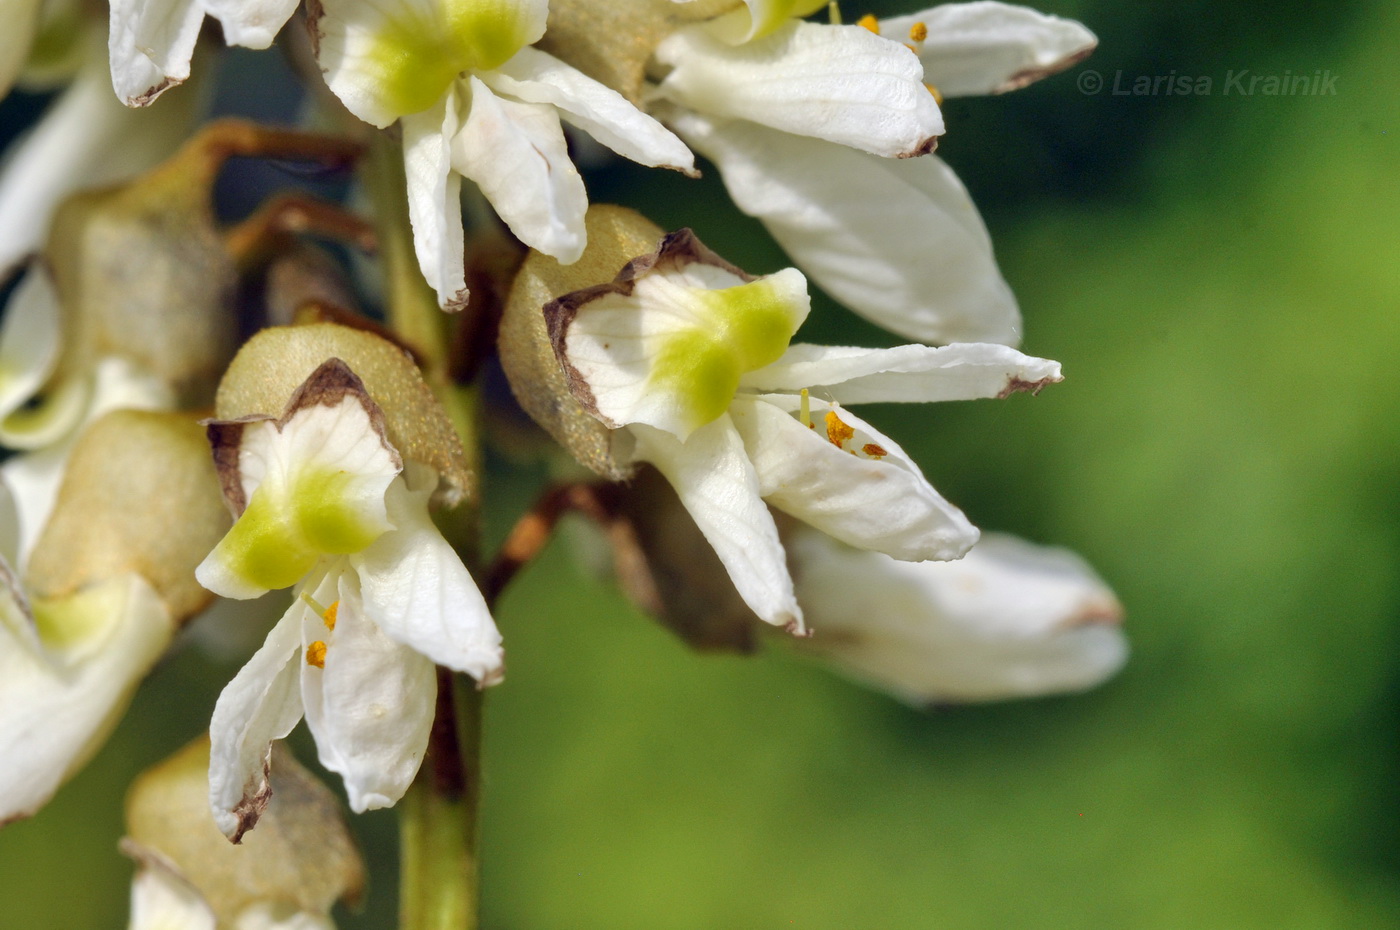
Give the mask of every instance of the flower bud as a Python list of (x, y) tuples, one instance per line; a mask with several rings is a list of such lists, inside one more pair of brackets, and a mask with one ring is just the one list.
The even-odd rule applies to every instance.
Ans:
[(586, 218), (588, 245), (580, 261), (566, 266), (543, 254), (531, 252), (517, 275), (500, 325), (499, 347), (502, 364), (517, 400), (525, 410), (582, 464), (613, 481), (630, 476), (632, 469), (614, 459), (608, 428), (591, 415), (573, 395), (550, 339), (543, 308), (560, 296), (613, 281), (620, 269), (636, 256), (654, 251), (663, 231), (634, 211), (608, 204), (591, 206)]
[[(320, 926), (337, 899), (357, 899), (364, 885), (364, 867), (334, 794), (281, 747), (273, 748), (272, 800), (262, 817), (260, 828), (235, 847), (224, 838), (210, 817), (208, 795), (209, 741), (204, 736), (138, 777), (126, 800), (127, 837), (122, 848), (140, 864), (132, 925), (137, 930), (160, 925), (139, 920), (144, 890), (147, 900), (161, 894), (179, 899), (186, 913), (198, 913), (202, 907), (222, 927), (262, 926), (257, 918), (287, 920), (303, 913), (311, 926)], [(140, 888), (142, 881), (158, 885), (154, 890)]]
[(217, 392), (216, 409), (219, 420), (230, 420), (282, 411), (296, 390), (328, 359), (340, 358), (358, 375), (371, 398), (383, 411), (386, 438), (403, 457), (432, 467), (442, 479), (436, 498), (448, 507), (476, 495), (476, 480), (456, 432), (406, 350), (371, 332), (331, 323), (314, 323), (305, 325), (264, 329), (249, 340), (231, 363)]

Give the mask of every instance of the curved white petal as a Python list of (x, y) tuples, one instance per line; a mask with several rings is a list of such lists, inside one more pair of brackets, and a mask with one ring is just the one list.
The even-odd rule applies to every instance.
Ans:
[(193, 885), (164, 868), (144, 866), (139, 868), (133, 879), (131, 894), (131, 912), (128, 930), (216, 930), (216, 918), (208, 904)]
[(694, 149), (714, 161), (736, 206), (758, 219), (813, 281), (852, 310), (888, 330), (925, 343), (992, 342), (1014, 345), (1020, 341), (1021, 321), (1017, 302), (998, 269), (987, 232), (968, 194), (949, 167), (935, 156), (904, 160), (878, 159), (846, 147), (779, 132), (749, 122), (714, 120), (681, 111), (668, 121)]
[(314, 736), (322, 766), (343, 776), (351, 809), (358, 813), (394, 805), (412, 783), (426, 750), (436, 704), (437, 682), (433, 661), (390, 639), (364, 615), (354, 573), (348, 571), (339, 578), (339, 601), (333, 630), (310, 610), (303, 615), (303, 639), (308, 650), (323, 642), (323, 668), (311, 664), (310, 653), (300, 661), (302, 690), (308, 724)]
[(190, 72), (190, 62), (204, 16), (204, 8), (195, 0), (110, 0), (109, 35), (109, 50), (112, 85), (119, 99), (129, 107), (147, 106), (166, 90), (188, 79)]
[(0, 30), (0, 100), (7, 95), (24, 66), (38, 28), (41, 0), (8, 0), (3, 9), (5, 20), (4, 28)]
[(469, 112), (452, 145), (452, 165), (458, 172), (474, 181), (510, 230), (525, 244), (568, 265), (580, 258), (586, 242), (584, 219), (588, 201), (582, 180), (570, 159), (558, 115), (551, 105), (515, 102), (496, 96), (480, 79), (470, 77), (471, 100)]
[(297, 600), (269, 634), (265, 642), (223, 690), (216, 703), (210, 725), (211, 750), (209, 778), (210, 804), (219, 830), (236, 842), (255, 824), (272, 793), (268, 779), (272, 742), (285, 737), (302, 717), (303, 705), (298, 684), (302, 618), (311, 609)]
[(805, 388), (814, 395), (843, 404), (903, 402), (931, 402), (1003, 397), (1018, 391), (1036, 391), (1042, 386), (1062, 380), (1059, 362), (1030, 357), (1006, 346), (986, 343), (957, 343), (936, 348), (916, 344), (885, 349), (794, 344), (778, 362), (743, 376), (741, 386), (755, 392), (798, 392)]
[[(232, 502), (240, 511), (234, 525), (196, 569), (196, 577), (203, 586), (226, 597), (247, 598), (295, 584), (304, 577), (322, 555), (358, 552), (391, 528), (383, 496), (402, 466), (399, 456), (384, 437), (379, 411), (361, 390), (332, 398), (316, 395), (324, 365), (293, 396), (296, 407), (284, 421), (265, 420), (210, 425), (221, 448), (225, 430), (236, 430), (236, 450), (215, 448), (226, 490), (237, 481), (242, 497)], [(225, 462), (236, 455), (236, 475)]]
[(760, 619), (799, 634), (804, 631), (802, 613), (796, 602), (782, 547), (772, 516), (760, 498), (759, 478), (747, 456), (742, 439), (727, 414), (695, 431), (684, 444), (668, 432), (641, 425), (628, 428), (636, 443), (634, 459), (652, 462), (665, 476), (727, 570), (740, 595)]
[(8, 301), (0, 328), (0, 444), (15, 448), (33, 448), (51, 444), (75, 426), (82, 413), (80, 406), (74, 403), (44, 404), (37, 412), (20, 409), (37, 395), (57, 363), (61, 347), (60, 312), (58, 297), (49, 274), (44, 266), (34, 263)]
[(1039, 546), (1008, 536), (989, 534), (958, 562), (901, 563), (878, 554), (853, 550), (815, 531), (800, 528), (787, 537), (798, 593), (818, 634), (806, 644), (854, 676), (911, 703), (1010, 699), (1092, 688), (1121, 669), (1129, 648), (1119, 625), (1123, 611), (1110, 589), (1081, 558), (1066, 550)]
[(35, 603), (32, 621), (10, 576), (0, 592), (0, 760), (0, 823), (33, 814), (93, 754), (119, 719), (137, 685), (166, 648), (174, 634), (175, 624), (153, 588), (143, 578), (129, 573), (58, 600)]
[(391, 0), (321, 0), (308, 6), (308, 23), (327, 85), (356, 117), (383, 129), (402, 116), (422, 112), (437, 103), (462, 74), (497, 68), (523, 47), (538, 41), (546, 29), (548, 0)]
[(383, 536), (363, 552), (350, 558), (359, 578), (364, 615), (392, 639), (419, 652), (436, 663), (466, 673), (482, 683), (494, 683), (500, 679), (503, 659), (501, 639), (483, 596), (461, 560), (434, 525), (427, 510), (432, 488), (412, 492), (401, 479), (390, 486), (387, 496), (389, 519), (397, 528)]
[(686, 27), (667, 38), (656, 50), (656, 59), (672, 69), (658, 87), (659, 96), (709, 115), (745, 119), (791, 133), (823, 139), (886, 157), (905, 157), (928, 153), (945, 127), (938, 106), (922, 82), (922, 68), (911, 51), (857, 26), (833, 26), (793, 21), (769, 37), (738, 46), (726, 45), (702, 27)]
[(257, 49), (268, 48), (299, 5), (299, 0), (201, 0), (204, 10), (220, 21), (224, 39), (227, 44)]
[(804, 276), (792, 267), (748, 282), (728, 270), (701, 261), (638, 277), (629, 293), (607, 293), (582, 305), (565, 332), (566, 363), (587, 385), (591, 398), (590, 410), (611, 428), (640, 422), (664, 430), (684, 441), (692, 431), (724, 414), (745, 370), (778, 356), (811, 310)]
[(451, 165), (451, 143), (461, 124), (456, 88), (451, 88), (438, 105), (423, 112), (404, 116), (401, 122), (407, 183), (407, 196), (417, 258), (424, 277), (437, 294), (440, 307), (455, 312), (465, 307), (468, 297), (465, 279), (465, 250), (460, 198), (460, 180)]
[(694, 156), (680, 139), (617, 92), (548, 54), (532, 47), (525, 47), (496, 71), (483, 73), (479, 76), (494, 92), (526, 102), (553, 105), (564, 120), (586, 131), (597, 141), (623, 157), (647, 166), (671, 168), (689, 173), (694, 173)]
[[(798, 399), (787, 394), (737, 397), (730, 412), (760, 481), (760, 493), (770, 504), (851, 545), (910, 561), (959, 559), (977, 540), (979, 532), (964, 515), (932, 488), (913, 461), (894, 442), (845, 409), (838, 409), (814, 398), (811, 402), (812, 429), (803, 425), (791, 414), (798, 409)], [(844, 438), (826, 417), (834, 413), (838, 424), (852, 431)]]
[[(1078, 22), (1038, 12), (1031, 8), (987, 0), (983, 2), (949, 3), (919, 13), (882, 20), (879, 24), (881, 36), (914, 45), (924, 66), (924, 76), (945, 97), (996, 94), (1017, 89), (1070, 67), (1090, 54), (1098, 44), (1094, 34)], [(914, 41), (914, 35), (926, 33), (924, 41)]]
[(160, 162), (180, 144), (192, 124), (195, 94), (181, 94), (152, 111), (132, 111), (113, 98), (105, 60), (92, 56), (69, 87), (33, 129), (12, 147), (0, 172), (0, 278), (44, 243), (55, 206), (75, 190), (100, 186), (134, 175)]

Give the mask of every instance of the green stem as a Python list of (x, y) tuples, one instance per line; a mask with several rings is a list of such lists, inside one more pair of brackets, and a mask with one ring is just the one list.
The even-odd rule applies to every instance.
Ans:
[[(416, 780), (398, 806), (400, 823), (400, 930), (476, 930), (479, 899), (478, 828), (482, 695), (466, 677), (439, 667), (437, 705), (428, 750)], [(385, 280), (386, 316), (391, 329), (418, 352), (424, 376), (455, 426), (474, 470), (480, 455), (476, 413), (476, 389), (453, 382), (446, 316), (419, 270), (408, 216), (401, 144), (387, 133), (378, 133), (370, 145), (364, 177), (374, 208)], [(454, 510), (436, 515), (442, 530), (469, 566), (475, 561), (479, 531), (479, 501), (469, 500)]]
[(480, 789), (480, 752), (482, 694), (461, 676), (440, 669), (438, 709), (429, 750), (419, 777), (399, 805), (401, 850), (400, 930), (476, 930), (478, 923), (479, 862), (477, 813)]

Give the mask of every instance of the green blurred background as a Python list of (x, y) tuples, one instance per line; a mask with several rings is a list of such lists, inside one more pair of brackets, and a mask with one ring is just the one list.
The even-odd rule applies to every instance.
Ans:
[[(933, 483), (980, 525), (1078, 549), (1109, 579), (1127, 607), (1134, 656), (1122, 676), (1090, 695), (918, 713), (792, 656), (777, 643), (750, 659), (695, 655), (628, 606), (607, 583), (582, 572), (562, 538), (508, 592), (498, 616), (510, 650), (509, 681), (488, 697), (484, 870), (485, 926), (494, 930), (699, 930), (703, 928), (1371, 928), (1400, 925), (1397, 704), (1400, 693), (1400, 405), (1390, 367), (1400, 351), (1400, 75), (1395, 66), (1400, 10), (1394, 2), (1087, 2), (1041, 4), (1095, 28), (1102, 46), (1084, 66), (1111, 78), (1170, 73), (1215, 78), (1211, 97), (1137, 97), (1079, 93), (1074, 71), (1002, 98), (949, 101), (942, 153), (967, 181), (993, 232), (1002, 266), (1026, 311), (1026, 351), (1062, 361), (1068, 380), (1036, 397), (917, 409), (873, 408), (868, 415), (920, 459)], [(153, 675), (111, 743), (38, 817), (0, 832), (0, 928), (123, 928), (130, 866), (115, 853), (126, 783), (204, 728), (214, 697), (237, 663), (188, 645)], [(594, 198), (643, 205), (664, 226), (692, 225), (708, 243), (752, 270), (775, 270), (784, 260), (759, 227), (728, 208), (715, 178), (696, 184), (620, 166), (589, 179)], [(395, 902), (393, 813), (381, 811), (355, 820), (375, 871), (366, 908), (342, 927), (391, 928)], [(1222, 96), (1226, 72), (1337, 74), (1335, 97)], [(540, 476), (495, 469), (487, 513), (497, 537), (526, 503)], [(805, 338), (876, 345), (894, 341), (827, 303), (816, 310)]]

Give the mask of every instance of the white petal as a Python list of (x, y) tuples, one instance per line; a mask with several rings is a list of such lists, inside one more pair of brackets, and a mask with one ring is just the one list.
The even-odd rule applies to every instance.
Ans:
[(924, 65), (925, 78), (946, 97), (1000, 93), (1020, 88), (1072, 66), (1095, 50), (1097, 38), (1079, 22), (1041, 13), (1028, 7), (995, 2), (948, 3), (914, 14), (880, 21), (880, 34), (898, 42), (911, 42), (911, 28), (921, 22), (928, 35), (922, 42), (913, 42)]
[(705, 114), (745, 119), (798, 135), (812, 136), (888, 157), (906, 157), (929, 152), (944, 128), (937, 104), (922, 82), (922, 68), (911, 51), (857, 26), (832, 26), (792, 21), (769, 37), (735, 47), (716, 39), (703, 27), (684, 28), (666, 39), (656, 50), (656, 60), (673, 68), (657, 89), (661, 96)]
[(302, 660), (302, 688), (308, 724), (315, 738), (322, 766), (343, 776), (351, 808), (357, 812), (391, 806), (402, 797), (418, 771), (426, 749), (436, 706), (437, 682), (433, 661), (390, 639), (364, 615), (354, 572), (346, 572), (339, 580), (339, 603), (334, 630), (329, 630), (315, 614), (305, 614), (303, 635), (309, 646), (318, 639), (325, 643), (323, 670)]
[(224, 39), (227, 44), (257, 49), (268, 48), (282, 28), (296, 10), (299, 0), (201, 0), (206, 12), (220, 21)]
[(916, 345), (880, 349), (794, 344), (778, 362), (743, 376), (742, 387), (755, 392), (797, 392), (806, 388), (814, 395), (843, 404), (890, 402), (930, 402), (1002, 397), (1018, 391), (1036, 391), (1042, 386), (1062, 380), (1058, 362), (1028, 356), (1005, 346), (986, 343), (958, 343), (938, 348)]
[(759, 482), (740, 437), (727, 414), (695, 431), (683, 444), (668, 432), (641, 425), (628, 428), (636, 441), (635, 459), (652, 462), (674, 487), (680, 499), (724, 565), (742, 598), (761, 619), (799, 634), (804, 631), (802, 615), (793, 594), (792, 582), (772, 516), (760, 499)]
[(749, 282), (721, 267), (697, 261), (687, 265), (654, 272), (637, 279), (630, 293), (607, 293), (582, 305), (565, 332), (567, 363), (588, 386), (594, 415), (613, 428), (641, 422), (670, 432), (684, 441), (693, 430), (724, 414), (745, 370), (777, 357), (808, 315), (810, 303), (803, 274), (792, 268)]
[(209, 906), (192, 884), (159, 867), (140, 867), (133, 878), (129, 930), (216, 930), (216, 918)]
[(203, 6), (194, 0), (110, 0), (109, 49), (112, 83), (119, 99), (128, 106), (146, 106), (167, 89), (188, 79), (190, 72), (190, 61), (204, 16)]
[(432, 488), (412, 492), (401, 479), (390, 486), (387, 497), (389, 520), (397, 527), (350, 561), (359, 575), (364, 614), (390, 638), (425, 655), (435, 663), (470, 674), (475, 679), (489, 684), (500, 678), (502, 662), (501, 638), (483, 597), (461, 560), (432, 522), (427, 508)]
[(302, 602), (297, 600), (269, 634), (266, 641), (223, 690), (216, 703), (211, 721), (210, 802), (219, 830), (235, 841), (255, 824), (271, 793), (268, 777), (272, 742), (285, 737), (302, 717), (303, 705), (298, 686), (302, 617), (311, 610)]
[(818, 533), (800, 530), (787, 538), (800, 596), (818, 634), (806, 643), (855, 676), (912, 703), (1005, 699), (1087, 689), (1115, 673), (1127, 659), (1127, 643), (1118, 624), (1123, 612), (1112, 592), (1084, 561), (1067, 550), (1037, 546), (1011, 537), (989, 534), (959, 562), (903, 563), (876, 554), (854, 551)]
[(438, 106), (402, 119), (402, 127), (408, 202), (416, 255), (424, 277), (437, 294), (440, 307), (456, 312), (465, 306), (468, 296), (465, 280), (465, 250), (460, 198), (460, 179), (451, 166), (451, 141), (459, 127), (459, 109), (454, 88), (449, 90)]
[(234, 920), (230, 930), (335, 930), (335, 925), (328, 915), (303, 911), (296, 911), (287, 903), (256, 902), (240, 912)]
[(545, 32), (548, 0), (393, 0), (322, 0), (308, 6), (308, 22), (328, 86), (355, 116), (383, 129), (400, 117), (424, 111), (437, 103), (461, 74), (497, 68), (520, 50), (538, 40)]
[[(196, 569), (196, 578), (208, 589), (227, 597), (247, 598), (297, 583), (323, 554), (358, 552), (391, 528), (383, 496), (402, 465), (398, 455), (383, 436), (379, 412), (365, 394), (349, 392), (330, 403), (312, 396), (284, 422), (265, 420), (237, 424), (237, 475), (223, 475), (223, 481), (240, 480), (244, 507), (229, 532)], [(322, 366), (303, 386), (311, 385), (327, 366)], [(221, 450), (216, 449), (216, 462), (223, 462)]]
[(13, 588), (0, 592), (0, 757), (0, 824), (34, 813), (98, 748), (127, 707), (131, 694), (173, 638), (175, 623), (147, 581), (133, 574), (120, 576), (59, 601), (35, 605), (41, 648), (36, 651), (33, 634), (16, 633), (18, 623), (27, 622)]
[[(849, 412), (813, 398), (811, 402), (813, 428), (804, 427), (791, 413), (799, 408), (797, 399), (786, 394), (736, 398), (731, 413), (760, 481), (760, 494), (772, 505), (853, 546), (883, 552), (895, 558), (909, 561), (958, 559), (977, 541), (978, 531), (957, 508), (950, 504), (929, 485), (917, 466), (897, 444)], [(826, 425), (827, 412), (834, 412), (855, 434), (837, 447)]]
[(452, 165), (458, 172), (474, 181), (504, 222), (523, 243), (568, 265), (580, 257), (587, 239), (583, 220), (588, 201), (582, 180), (570, 159), (557, 113), (551, 105), (515, 102), (495, 96), (477, 77), (471, 77), (471, 108), (452, 145)]
[(0, 30), (0, 100), (7, 95), (27, 60), (38, 26), (41, 0), (10, 0), (4, 6), (5, 27)]
[(165, 159), (183, 140), (193, 122), (195, 95), (181, 94), (150, 111), (132, 111), (113, 98), (105, 60), (95, 57), (88, 60), (73, 83), (32, 130), (13, 146), (0, 173), (0, 277), (8, 275), (15, 265), (43, 244), (55, 206), (72, 191), (107, 184), (137, 174)]
[(653, 118), (645, 114), (617, 92), (548, 54), (527, 46), (494, 72), (483, 73), (481, 77), (494, 92), (530, 103), (547, 104), (556, 107), (564, 120), (586, 131), (596, 140), (620, 155), (647, 166), (672, 168), (689, 173), (694, 172), (694, 157), (682, 141)]
[(968, 194), (949, 167), (934, 156), (902, 160), (876, 158), (843, 146), (774, 131), (743, 121), (710, 120), (693, 113), (678, 113), (670, 122), (691, 146), (714, 161), (736, 206), (759, 220), (812, 280), (847, 307), (884, 328), (924, 343), (995, 342), (1014, 345), (1020, 341), (1021, 322), (1016, 300), (999, 272), (985, 227)]
[(83, 389), (58, 391), (36, 410), (21, 410), (27, 402), (36, 397), (57, 364), (61, 347), (60, 312), (58, 297), (49, 273), (42, 265), (34, 263), (12, 295), (0, 327), (0, 443), (12, 448), (36, 448), (52, 444), (75, 427), (82, 414), (86, 393)]

